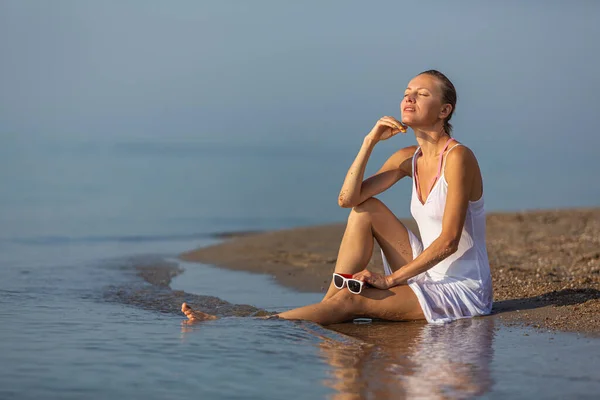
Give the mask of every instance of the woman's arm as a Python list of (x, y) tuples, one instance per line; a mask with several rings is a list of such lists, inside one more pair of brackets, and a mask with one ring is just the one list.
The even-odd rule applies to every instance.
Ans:
[(414, 147), (404, 149), (397, 152), (390, 157), (376, 174), (363, 182), (366, 165), (374, 147), (379, 141), (388, 139), (400, 132), (405, 132), (406, 128), (398, 121), (391, 117), (382, 117), (371, 131), (365, 138), (357, 156), (348, 171), (338, 198), (338, 203), (341, 207), (348, 208), (356, 206), (371, 197), (383, 192), (407, 174), (405, 162), (409, 153), (411, 148), (414, 154)]
[(416, 258), (392, 274), (386, 277), (387, 284), (391, 287), (407, 283), (408, 279), (426, 271), (457, 251), (463, 228), (470, 197), (474, 182), (479, 170), (475, 156), (468, 148), (461, 146), (449, 154), (446, 159), (445, 176), (448, 183), (448, 193), (442, 223), (442, 232), (436, 240)]
[(411, 160), (417, 146), (411, 146), (398, 151), (388, 158), (376, 174), (363, 181), (365, 167), (373, 146), (368, 144), (365, 139), (365, 143), (359, 152), (356, 159), (350, 168), (347, 175), (339, 197), (338, 202), (341, 207), (348, 208), (354, 207), (360, 204), (366, 200), (386, 190), (404, 177), (411, 174)]

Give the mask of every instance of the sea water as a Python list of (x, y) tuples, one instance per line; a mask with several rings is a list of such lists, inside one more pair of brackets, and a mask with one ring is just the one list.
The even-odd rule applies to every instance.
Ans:
[[(109, 288), (117, 286), (126, 291), (149, 286), (135, 274), (131, 257), (118, 256), (112, 259), (80, 261), (76, 264), (30, 262), (27, 268), (11, 268), (3, 274), (10, 285), (3, 284), (0, 335), (0, 398), (155, 398), (190, 396), (219, 399), (240, 398), (319, 398), (352, 395), (358, 398), (438, 397), (459, 398), (482, 396), (489, 398), (576, 397), (594, 396), (600, 388), (598, 340), (579, 336), (503, 326), (493, 318), (480, 318), (439, 326), (422, 323), (391, 323), (375, 322), (367, 325), (341, 324), (327, 329), (311, 323), (229, 316), (192, 325), (186, 324), (184, 316), (177, 312), (166, 312), (160, 303), (154, 308), (134, 296), (117, 303), (107, 295)], [(181, 263), (185, 271), (172, 281), (172, 293), (183, 290), (204, 295), (220, 295), (226, 301), (250, 303), (279, 310), (319, 300), (319, 293), (298, 293), (278, 286), (271, 277), (221, 269), (203, 264)], [(172, 253), (151, 256), (157, 264), (163, 259), (173, 262)], [(27, 247), (30, 253), (50, 253), (47, 248)], [(184, 247), (187, 243), (173, 242), (172, 247)], [(172, 301), (159, 292), (162, 302)]]
[[(261, 150), (252, 155), (239, 149), (211, 149), (182, 145), (167, 147), (115, 142), (31, 143), (15, 138), (4, 142), (1, 150), (3, 163), (0, 206), (0, 399), (159, 398), (182, 396), (217, 399), (246, 398), (319, 398), (351, 395), (360, 398), (438, 397), (531, 398), (594, 397), (600, 389), (600, 342), (579, 335), (543, 332), (504, 326), (492, 318), (473, 319), (442, 326), (413, 323), (340, 324), (327, 329), (311, 323), (258, 319), (239, 315), (252, 315), (252, 306), (278, 311), (320, 300), (320, 293), (298, 293), (277, 285), (271, 277), (177, 261), (177, 253), (218, 242), (213, 232), (272, 229), (344, 220), (346, 210), (338, 210), (334, 201), (343, 171), (353, 155), (305, 153), (293, 149)], [(220, 319), (189, 326), (178, 309), (182, 300), (213, 303), (214, 299), (211, 295), (231, 303)], [(168, 287), (156, 287), (140, 278), (138, 266), (167, 265), (178, 271)], [(401, 197), (393, 208), (403, 217)]]

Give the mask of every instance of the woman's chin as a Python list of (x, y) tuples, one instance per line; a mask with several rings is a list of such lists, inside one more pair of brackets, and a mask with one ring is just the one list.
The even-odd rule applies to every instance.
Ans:
[(401, 117), (401, 121), (404, 125), (411, 126), (414, 122), (412, 116), (408, 115), (402, 115)]

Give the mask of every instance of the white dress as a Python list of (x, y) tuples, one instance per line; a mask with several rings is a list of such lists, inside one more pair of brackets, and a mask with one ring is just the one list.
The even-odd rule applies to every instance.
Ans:
[[(492, 308), (492, 284), (485, 237), (486, 229), (483, 194), (479, 200), (469, 202), (465, 221), (457, 251), (430, 269), (408, 280), (409, 285), (416, 295), (428, 322), (433, 323), (446, 323), (457, 319), (489, 314)], [(448, 184), (441, 168), (441, 175), (431, 190), (424, 204), (419, 201), (415, 179), (412, 186), (411, 213), (417, 223), (423, 243), (408, 229), (414, 259), (441, 234), (443, 216), (448, 190)], [(385, 274), (390, 275), (392, 271), (382, 250)], [(414, 176), (416, 157), (421, 149), (417, 149), (412, 159)], [(458, 145), (448, 150), (447, 154)]]

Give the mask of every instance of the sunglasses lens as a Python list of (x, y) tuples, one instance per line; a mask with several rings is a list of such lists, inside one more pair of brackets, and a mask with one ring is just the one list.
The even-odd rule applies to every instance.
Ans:
[(361, 286), (362, 286), (359, 281), (355, 280), (349, 280), (348, 283), (348, 289), (353, 293), (357, 294), (361, 292)]
[(340, 276), (338, 275), (334, 275), (333, 278), (334, 285), (339, 289), (343, 288), (344, 283), (344, 279)]

